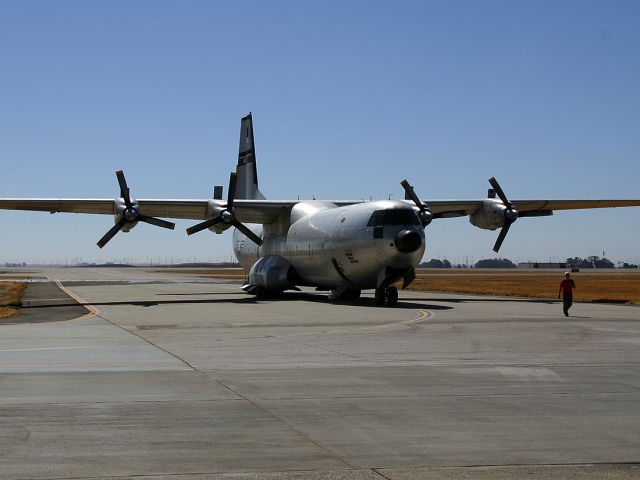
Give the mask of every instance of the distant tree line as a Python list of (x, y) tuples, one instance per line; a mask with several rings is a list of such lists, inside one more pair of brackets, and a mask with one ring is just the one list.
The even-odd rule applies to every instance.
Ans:
[(482, 259), (475, 263), (474, 268), (516, 268), (517, 266), (511, 260), (504, 258), (495, 258), (491, 259)]
[[(473, 265), (474, 268), (516, 268), (516, 265), (508, 259), (504, 258), (495, 258), (493, 259), (486, 259), (480, 260)], [(450, 261), (446, 259), (442, 260), (436, 259), (432, 259), (417, 265), (422, 268), (454, 268)], [(470, 268), (468, 265), (461, 264), (459, 265), (455, 265), (455, 268)]]
[[(576, 257), (572, 258), (567, 258), (565, 263), (559, 262), (556, 266), (560, 268), (580, 268), (584, 269), (601, 268), (615, 268), (615, 264), (607, 258), (595, 256), (590, 256), (585, 258)], [(472, 268), (516, 268), (517, 264), (506, 258), (495, 258), (491, 259), (483, 259), (476, 262)], [(468, 268), (468, 265), (452, 265), (450, 261), (446, 259), (442, 260), (436, 259), (432, 259), (421, 263), (417, 267), (426, 268)], [(620, 268), (638, 269), (638, 265), (624, 262)]]
[(432, 259), (426, 262), (422, 262), (421, 264), (417, 265), (422, 268), (452, 268), (452, 264), (446, 259), (442, 260), (436, 259)]
[[(567, 267), (572, 268), (616, 268), (613, 262), (606, 258), (601, 258), (597, 256), (589, 256), (585, 258), (573, 257), (575, 258), (567, 258), (566, 263)], [(632, 267), (624, 267), (627, 268), (634, 268)]]

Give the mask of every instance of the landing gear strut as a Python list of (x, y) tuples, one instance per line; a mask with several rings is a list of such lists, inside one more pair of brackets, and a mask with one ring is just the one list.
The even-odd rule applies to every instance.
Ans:
[(386, 301), (389, 306), (395, 306), (398, 301), (398, 291), (396, 287), (392, 286), (389, 287), (376, 289), (375, 294), (375, 303), (378, 305), (384, 305), (386, 299)]

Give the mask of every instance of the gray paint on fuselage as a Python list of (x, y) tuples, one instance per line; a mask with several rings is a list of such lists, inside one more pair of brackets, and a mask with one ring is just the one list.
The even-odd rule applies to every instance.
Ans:
[[(417, 266), (425, 250), (424, 231), (420, 226), (384, 225), (383, 238), (373, 238), (373, 226), (366, 225), (375, 210), (407, 210), (415, 212), (414, 208), (401, 201), (381, 201), (361, 203), (340, 207), (328, 202), (316, 201), (305, 201), (295, 205), (288, 214), (280, 216), (275, 223), (263, 225), (249, 225), (253, 232), (263, 236), (264, 244), (260, 248), (238, 231), (234, 231), (234, 252), (246, 272), (261, 257), (272, 255), (282, 256), (289, 261), (306, 284), (327, 288), (336, 288), (346, 284), (354, 288), (365, 289), (376, 288), (378, 273), (386, 267), (400, 269)], [(399, 252), (395, 246), (395, 237), (398, 232), (407, 228), (416, 230), (421, 236), (421, 246), (417, 251), (407, 254)]]

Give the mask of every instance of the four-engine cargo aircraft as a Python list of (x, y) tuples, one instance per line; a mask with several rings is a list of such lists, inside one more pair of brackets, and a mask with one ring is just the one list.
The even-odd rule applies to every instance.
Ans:
[(331, 292), (331, 299), (356, 299), (364, 289), (375, 289), (376, 304), (396, 305), (399, 294), (394, 284), (402, 280), (402, 288), (406, 288), (415, 278), (415, 270), (425, 251), (425, 228), (435, 219), (469, 216), (470, 223), (481, 229), (500, 230), (493, 249), (497, 253), (512, 224), (519, 218), (552, 215), (555, 210), (640, 206), (640, 200), (509, 200), (495, 178), (491, 178), (488, 197), (480, 200), (420, 200), (407, 180), (401, 181), (406, 200), (364, 201), (266, 200), (258, 187), (252, 118), (251, 113), (241, 120), (239, 153), (236, 172), (231, 173), (226, 201), (220, 186), (214, 187), (214, 199), (197, 200), (133, 199), (122, 171), (116, 173), (121, 192), (117, 199), (0, 199), (0, 209), (115, 215), (115, 224), (96, 244), (102, 249), (119, 231), (128, 232), (140, 222), (173, 229), (175, 224), (155, 217), (199, 220), (198, 224), (186, 229), (189, 235), (208, 229), (218, 234), (233, 226), (233, 249), (238, 260), (248, 275), (246, 284), (241, 287), (246, 293), (262, 297), (307, 285)]

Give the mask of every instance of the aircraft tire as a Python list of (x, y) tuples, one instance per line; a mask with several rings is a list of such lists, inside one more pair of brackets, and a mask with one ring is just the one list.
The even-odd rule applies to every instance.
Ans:
[(385, 290), (383, 289), (376, 289), (375, 292), (375, 303), (380, 306), (384, 305), (385, 299)]
[(267, 298), (267, 292), (265, 288), (261, 286), (257, 286), (259, 287), (256, 287), (256, 291), (255, 296), (256, 300), (262, 300), (266, 298)]
[(389, 306), (395, 306), (398, 302), (398, 292), (397, 288), (392, 286), (387, 289), (387, 302)]

